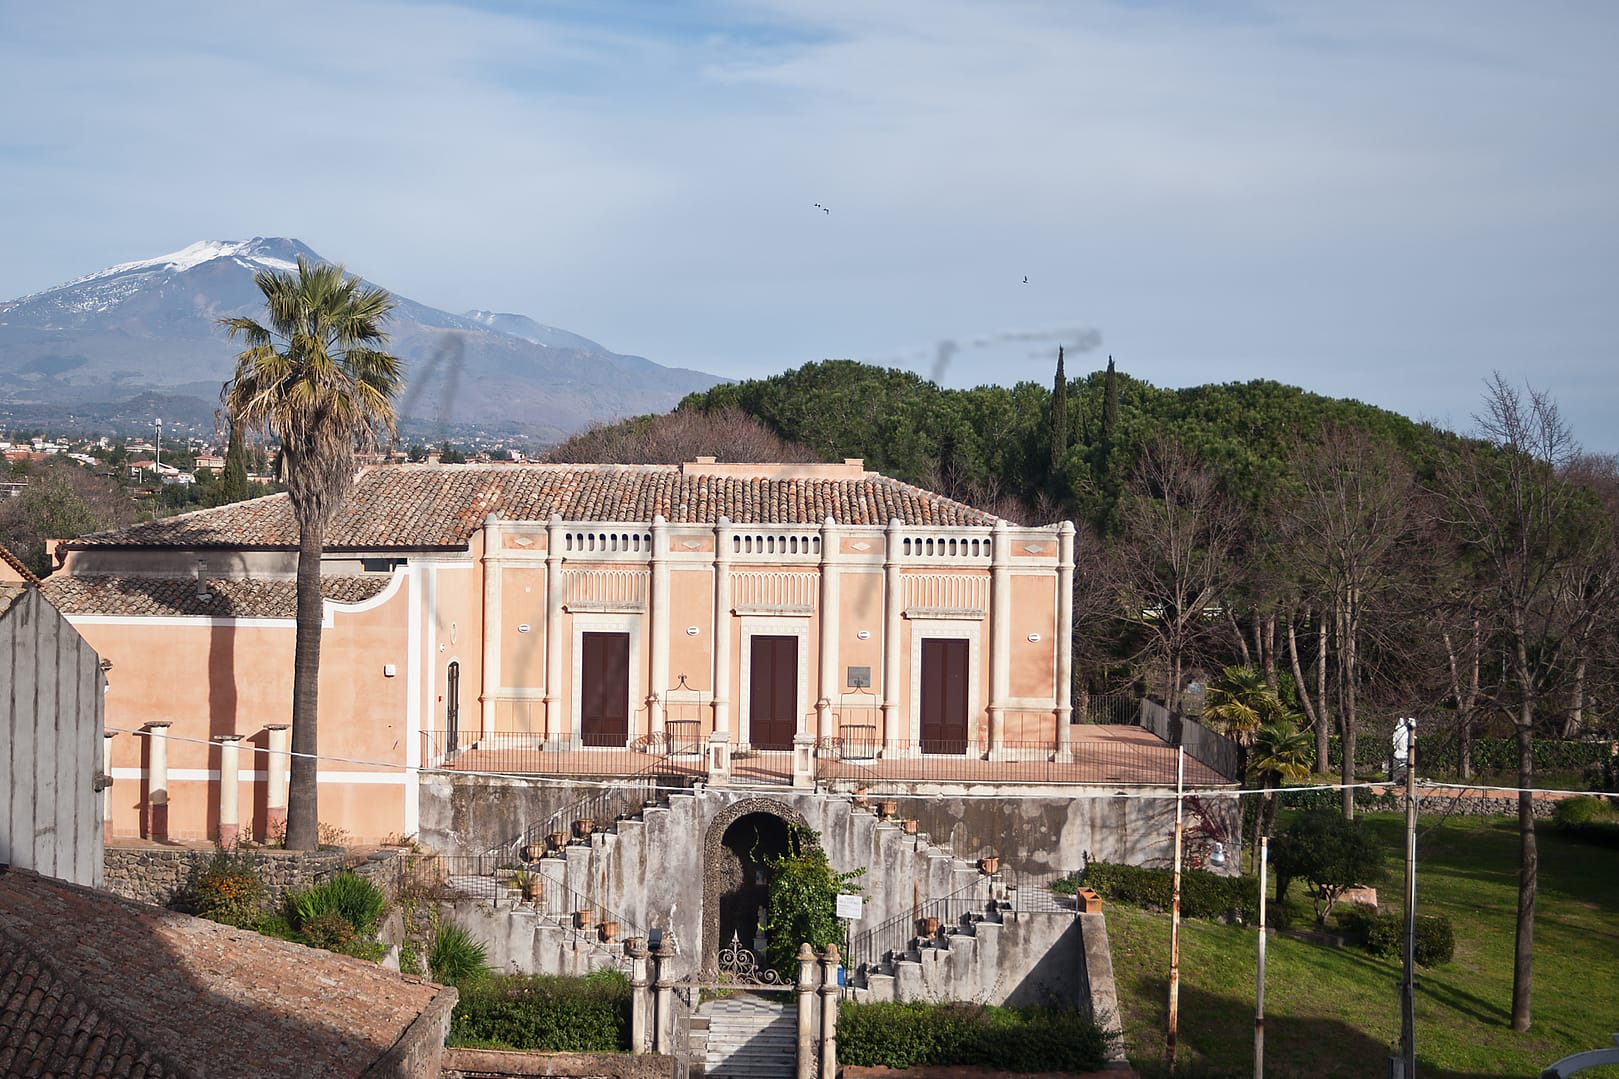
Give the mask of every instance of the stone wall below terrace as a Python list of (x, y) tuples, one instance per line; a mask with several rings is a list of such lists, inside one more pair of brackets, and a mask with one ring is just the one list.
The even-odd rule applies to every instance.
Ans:
[[(1443, 815), (1475, 817), (1516, 817), (1520, 808), (1517, 795), (1502, 797), (1484, 797), (1464, 792), (1460, 793), (1419, 793), (1417, 800), (1419, 814), (1424, 817)], [(1532, 800), (1533, 814), (1537, 819), (1546, 820), (1551, 818), (1560, 799), (1538, 796)], [(1397, 811), (1403, 809), (1403, 798), (1397, 797), (1393, 807)]]
[(524, 1053), (447, 1047), (444, 1056), (442, 1076), (446, 1079), (460, 1079), (474, 1077), (574, 1077), (578, 1079), (662, 1079), (671, 1073), (671, 1060), (668, 1056), (649, 1054)]
[[(122, 897), (170, 908), (189, 891), (193, 879), (219, 852), (209, 849), (111, 847), (105, 851), (104, 889)], [(313, 852), (293, 852), (277, 850), (242, 851), (232, 856), (254, 864), (265, 883), (272, 903), (278, 904), (287, 891), (308, 886), (334, 874), (344, 868), (347, 856), (343, 850), (324, 850)]]

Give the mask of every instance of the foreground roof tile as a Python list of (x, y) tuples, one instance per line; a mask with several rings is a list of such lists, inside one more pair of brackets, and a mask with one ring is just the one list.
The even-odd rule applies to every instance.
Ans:
[(0, 1075), (58, 1074), (226, 1079), (295, 1074), (358, 1076), (379, 1059), (444, 989), (365, 962), (268, 938), (17, 869), (0, 872), (0, 1060)]

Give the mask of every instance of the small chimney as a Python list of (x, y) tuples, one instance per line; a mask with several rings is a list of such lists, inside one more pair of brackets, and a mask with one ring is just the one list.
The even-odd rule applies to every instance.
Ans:
[(211, 599), (211, 594), (208, 590), (206, 574), (208, 565), (206, 559), (197, 559), (195, 567), (195, 596), (198, 601), (205, 602)]

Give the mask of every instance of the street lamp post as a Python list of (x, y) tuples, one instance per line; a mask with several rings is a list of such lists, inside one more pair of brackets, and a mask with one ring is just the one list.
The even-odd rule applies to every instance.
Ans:
[(155, 441), (155, 462), (154, 469), (157, 478), (157, 482), (161, 485), (162, 481), (161, 466), (161, 440), (162, 422), (161, 418), (156, 418), (155, 423), (156, 432)]

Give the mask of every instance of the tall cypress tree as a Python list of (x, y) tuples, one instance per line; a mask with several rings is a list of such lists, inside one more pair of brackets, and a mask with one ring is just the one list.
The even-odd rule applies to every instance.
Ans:
[(230, 425), (222, 484), (223, 503), (228, 504), (243, 501), (248, 497), (248, 485), (247, 454), (244, 440), (239, 426), (234, 423)]
[(1059, 345), (1059, 353), (1057, 361), (1053, 392), (1051, 427), (1051, 451), (1050, 472), (1052, 492), (1059, 494), (1068, 450), (1068, 382), (1065, 375), (1063, 346)]
[(1107, 471), (1118, 420), (1118, 391), (1114, 359), (1109, 355), (1104, 382), (1104, 396), (1101, 423), (1098, 442), (1099, 481), (1103, 479)]
[(1102, 411), (1097, 436), (1088, 453), (1096, 501), (1091, 509), (1093, 523), (1104, 534), (1111, 533), (1117, 523), (1114, 514), (1120, 494), (1120, 477), (1111, 460), (1117, 436), (1119, 401), (1118, 384), (1114, 362), (1110, 355), (1104, 379)]

